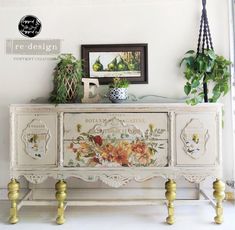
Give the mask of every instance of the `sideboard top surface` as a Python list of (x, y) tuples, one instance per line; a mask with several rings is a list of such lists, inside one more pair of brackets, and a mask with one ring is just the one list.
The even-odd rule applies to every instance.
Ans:
[(57, 104), (59, 105), (51, 104), (14, 104), (10, 105), (10, 111), (13, 112), (22, 111), (26, 111), (57, 112), (97, 112), (118, 112), (122, 111), (126, 112), (130, 111), (131, 112), (142, 112), (140, 111), (156, 112), (185, 111), (183, 112), (190, 111), (203, 111), (212, 112), (222, 108), (223, 104), (217, 103), (202, 103), (195, 106), (191, 106), (184, 103), (122, 103), (118, 104), (110, 103), (103, 103), (89, 104), (75, 103), (73, 104)]

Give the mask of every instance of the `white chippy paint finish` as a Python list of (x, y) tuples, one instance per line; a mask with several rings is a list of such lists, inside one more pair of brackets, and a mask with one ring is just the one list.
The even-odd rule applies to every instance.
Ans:
[[(185, 104), (176, 104), (140, 103), (138, 104), (71, 104), (61, 105), (41, 104), (13, 105), (10, 107), (11, 133), (11, 178), (18, 178), (23, 176), (32, 183), (40, 183), (48, 177), (59, 179), (66, 179), (72, 177), (76, 177), (88, 182), (92, 182), (100, 180), (112, 187), (119, 187), (124, 185), (133, 180), (140, 182), (156, 177), (175, 179), (182, 176), (191, 183), (198, 183), (208, 177), (221, 178), (221, 173), (222, 169), (221, 165), (222, 161), (221, 156), (221, 104), (201, 104), (193, 107)], [(71, 168), (69, 167), (63, 167), (63, 157), (64, 127), (73, 120), (65, 120), (64, 113), (73, 113), (75, 117), (77, 113), (161, 113), (168, 114), (168, 124), (167, 129), (169, 138), (168, 143), (168, 157), (169, 161), (167, 167), (134, 167), (130, 168), (126, 167), (108, 168), (84, 167)], [(58, 141), (58, 148), (48, 148), (48, 157), (39, 163), (39, 161), (29, 157), (24, 151), (22, 147), (23, 143), (17, 143), (15, 139), (22, 141), (19, 137), (25, 128), (35, 117), (41, 119), (48, 127), (52, 136), (51, 146), (55, 146)], [(179, 136), (191, 119), (198, 119), (208, 130), (209, 137), (205, 153), (200, 157), (196, 159), (188, 156), (183, 147), (184, 144)], [(56, 159), (53, 165), (51, 159)], [(208, 158), (202, 159), (208, 154)], [(198, 131), (195, 126), (194, 132)], [(201, 124), (198, 130), (201, 131)], [(19, 162), (19, 155), (22, 157)]]
[[(47, 98), (53, 87), (52, 76), (56, 61), (47, 60), (41, 61), (15, 61), (11, 55), (6, 55), (3, 47), (6, 39), (23, 39), (17, 28), (18, 22), (22, 17), (30, 12), (37, 16), (43, 22), (43, 29), (37, 39), (46, 39), (52, 38), (61, 39), (62, 53), (71, 53), (80, 58), (80, 44), (93, 44), (134, 43), (145, 42), (149, 44), (148, 64), (149, 68), (149, 84), (143, 85), (130, 84), (129, 93), (140, 97), (147, 94), (156, 94), (161, 96), (179, 98), (184, 98), (183, 86), (185, 81), (182, 72), (179, 68), (178, 63), (186, 51), (196, 46), (201, 13), (201, 1), (189, 0), (91, 0), (42, 0), (38, 1), (32, 0), (1, 0), (0, 17), (2, 31), (1, 36), (2, 51), (0, 55), (1, 63), (0, 74), (4, 77), (0, 89), (0, 126), (1, 134), (0, 147), (1, 151), (0, 160), (1, 175), (0, 188), (5, 188), (9, 180), (9, 160), (8, 135), (9, 131), (8, 118), (8, 105), (14, 103), (27, 103), (36, 98), (41, 97)], [(212, 36), (216, 52), (221, 55), (229, 57), (228, 20), (228, 6), (227, 1), (215, 0), (207, 0), (208, 14)], [(223, 151), (226, 156), (224, 160), (224, 178), (229, 180), (232, 176), (233, 160), (233, 153), (231, 149), (232, 137), (232, 127), (230, 119), (230, 98), (228, 94), (223, 101), (225, 105), (225, 126), (223, 130)], [(68, 25), (62, 31), (55, 19), (61, 17), (63, 15), (63, 24)], [(100, 34), (100, 27), (92, 20), (98, 18), (101, 25), (107, 26)], [(102, 86), (102, 95), (106, 93), (108, 87)], [(78, 30), (70, 25), (75, 19)], [(23, 188), (28, 186), (21, 179)], [(117, 29), (121, 25), (122, 33)], [(43, 187), (50, 186), (46, 182)], [(186, 182), (183, 187), (190, 186)], [(99, 186), (99, 184), (92, 184), (92, 186)], [(76, 182), (72, 186), (77, 187)], [(169, 103), (169, 99), (164, 99)]]

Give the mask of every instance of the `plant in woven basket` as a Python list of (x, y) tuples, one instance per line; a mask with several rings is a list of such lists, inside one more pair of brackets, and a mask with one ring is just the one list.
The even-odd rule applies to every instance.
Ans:
[[(185, 64), (185, 68), (184, 75), (187, 81), (184, 87), (184, 91), (190, 98), (185, 101), (189, 104), (195, 105), (201, 102), (216, 102), (220, 97), (225, 95), (229, 90), (230, 72), (230, 68), (231, 62), (222, 56), (217, 55), (214, 51), (210, 32), (207, 15), (206, 8), (206, 0), (202, 0), (203, 7), (199, 35), (197, 51), (189, 50), (185, 55), (180, 64), (180, 65)], [(212, 88), (211, 92), (209, 92), (208, 83)]]
[(82, 79), (83, 73), (82, 66), (82, 62), (81, 60), (77, 60), (72, 54), (62, 54), (58, 56), (59, 63), (58, 61), (58, 63), (54, 70), (54, 88), (51, 94), (50, 98), (50, 102), (58, 104), (58, 103), (62, 103), (75, 102), (79, 93), (80, 89), (81, 77)]

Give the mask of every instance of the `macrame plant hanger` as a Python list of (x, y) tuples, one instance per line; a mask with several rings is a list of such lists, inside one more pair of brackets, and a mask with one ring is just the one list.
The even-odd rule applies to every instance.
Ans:
[[(209, 49), (214, 50), (212, 42), (212, 40), (209, 25), (207, 16), (206, 5), (206, 0), (202, 0), (202, 6), (203, 6), (201, 18), (200, 25), (198, 42), (197, 51), (197, 57), (200, 53), (204, 54), (205, 46), (206, 44), (206, 49)], [(208, 102), (208, 89), (206, 80), (204, 75), (203, 82), (204, 101), (204, 102)]]

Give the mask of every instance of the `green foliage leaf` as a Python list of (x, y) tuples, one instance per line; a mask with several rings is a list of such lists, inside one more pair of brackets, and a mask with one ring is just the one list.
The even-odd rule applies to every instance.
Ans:
[(191, 86), (193, 88), (197, 88), (199, 86), (200, 82), (198, 79), (193, 79)]
[(194, 54), (196, 52), (194, 50), (190, 50), (185, 53), (186, 54)]
[(184, 91), (186, 95), (190, 95), (189, 94), (191, 90), (191, 86), (187, 81), (187, 83), (184, 87)]
[(214, 51), (212, 50), (207, 50), (207, 52), (206, 52), (209, 57), (213, 60), (217, 59), (216, 58), (216, 55)]
[(186, 68), (185, 72), (184, 73), (186, 79), (189, 80), (190, 80), (192, 73), (191, 69), (190, 68)]

